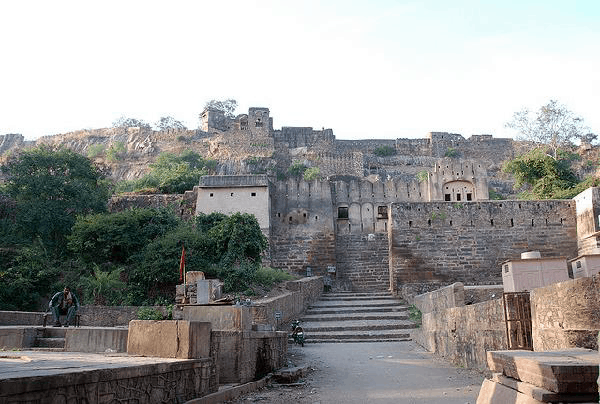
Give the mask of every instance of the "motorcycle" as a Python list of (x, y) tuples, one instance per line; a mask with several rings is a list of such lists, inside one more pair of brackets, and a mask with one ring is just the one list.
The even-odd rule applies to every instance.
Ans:
[(291, 332), (290, 337), (294, 342), (295, 343), (301, 345), (303, 348), (305, 339), (304, 332), (302, 328), (299, 324), (300, 324), (300, 320), (295, 320), (292, 324), (292, 334)]

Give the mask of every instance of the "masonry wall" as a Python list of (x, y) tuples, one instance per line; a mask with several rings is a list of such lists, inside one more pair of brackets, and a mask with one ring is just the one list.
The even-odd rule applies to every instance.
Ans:
[(388, 245), (388, 237), (386, 233), (379, 233), (375, 234), (337, 234), (336, 241), (336, 273), (332, 277), (337, 288), (359, 291), (387, 291), (390, 287)]
[(308, 182), (291, 179), (275, 183), (271, 190), (271, 237), (270, 254), (271, 264), (276, 267), (285, 269), (293, 273), (304, 275), (307, 267), (311, 267), (314, 275), (324, 275), (328, 265), (335, 265), (335, 236), (333, 227), (331, 191), (328, 181), (317, 181)]
[(531, 290), (532, 326), (533, 347), (535, 351), (541, 351), (567, 349), (575, 347), (593, 349), (598, 349), (598, 342), (597, 337), (600, 330), (600, 274), (591, 277), (579, 278)]
[(506, 333), (502, 299), (495, 299), (466, 306), (459, 298), (464, 297), (464, 287), (460, 282), (433, 292), (417, 296), (414, 301), (423, 314), (421, 327), (410, 334), (413, 340), (428, 350), (441, 356), (461, 367), (476, 368), (482, 370), (487, 368), (487, 351), (507, 349)]
[(577, 239), (574, 201), (569, 200), (553, 201), (500, 201), (455, 203), (447, 202), (417, 203), (399, 203), (391, 205), (391, 239), (390, 266), (395, 286), (417, 282), (461, 282), (473, 284), (501, 283), (501, 262), (519, 257), (521, 252), (535, 250), (540, 251), (543, 257), (564, 257), (573, 258), (577, 255)]

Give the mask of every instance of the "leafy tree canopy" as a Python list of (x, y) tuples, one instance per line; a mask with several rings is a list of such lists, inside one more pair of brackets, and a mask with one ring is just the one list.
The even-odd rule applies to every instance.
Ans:
[(191, 190), (196, 185), (198, 185), (200, 178), (215, 171), (217, 163), (215, 160), (205, 159), (197, 153), (186, 149), (180, 156), (169, 153), (161, 153), (154, 164), (150, 164), (151, 171), (144, 176), (136, 180), (126, 181), (119, 182), (116, 187), (116, 192), (132, 192), (147, 189), (154, 189), (156, 192), (169, 194), (178, 193), (183, 193), (187, 190)]
[(532, 141), (541, 144), (545, 144), (549, 145), (554, 153), (554, 158), (557, 158), (557, 153), (559, 148), (571, 145), (573, 141), (584, 138), (589, 133), (588, 129), (584, 126), (583, 119), (577, 116), (556, 100), (550, 100), (547, 104), (543, 106), (535, 113), (526, 109), (514, 113), (512, 120), (505, 125), (518, 132), (518, 139)]
[(235, 111), (237, 108), (238, 104), (235, 99), (219, 100), (213, 100), (208, 101), (205, 105), (205, 109), (212, 109), (216, 110), (221, 111), (225, 114), (225, 116), (232, 119), (235, 118)]
[(560, 157), (563, 156), (570, 157), (570, 155), (558, 151), (556, 159), (546, 153), (546, 148), (537, 148), (531, 151), (505, 163), (503, 167), (503, 171), (514, 175), (515, 181), (515, 189), (526, 188), (519, 196), (524, 199), (553, 199), (567, 195), (566, 191), (574, 189), (579, 182), (573, 171), (570, 169), (570, 159)]
[(12, 198), (16, 205), (15, 222), (17, 234), (24, 239), (30, 241), (40, 238), (48, 246), (53, 248), (62, 244), (69, 233), (77, 215), (105, 211), (108, 198), (108, 188), (102, 180), (102, 175), (89, 159), (70, 150), (61, 148), (54, 150), (46, 146), (40, 146), (12, 156), (2, 168), (6, 178), (3, 192)]

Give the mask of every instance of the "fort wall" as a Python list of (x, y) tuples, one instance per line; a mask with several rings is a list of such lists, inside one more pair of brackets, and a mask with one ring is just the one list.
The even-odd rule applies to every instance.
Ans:
[(501, 201), (453, 203), (449, 202), (414, 203), (394, 203), (391, 207), (390, 269), (392, 273), (394, 289), (405, 283), (463, 282), (472, 284), (501, 283), (501, 263), (506, 260), (517, 258), (522, 251), (539, 250), (544, 257), (555, 257), (564, 256), (572, 258), (577, 256), (577, 239), (574, 200), (553, 200), (549, 201)]

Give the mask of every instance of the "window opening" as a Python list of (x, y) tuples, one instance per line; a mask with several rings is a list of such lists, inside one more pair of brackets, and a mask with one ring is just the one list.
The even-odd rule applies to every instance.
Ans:
[(467, 193), (466, 195), (466, 199), (467, 201), (471, 201), (472, 199), (472, 195), (471, 193)]
[(339, 207), (338, 210), (338, 219), (348, 219), (348, 207)]
[(251, 195), (253, 197), (257, 196), (256, 195), (256, 192), (252, 192)]
[(457, 201), (461, 201), (461, 194), (456, 194), (456, 199)]
[(449, 194), (445, 194), (444, 196), (444, 200), (447, 201), (451, 201), (451, 195)]

